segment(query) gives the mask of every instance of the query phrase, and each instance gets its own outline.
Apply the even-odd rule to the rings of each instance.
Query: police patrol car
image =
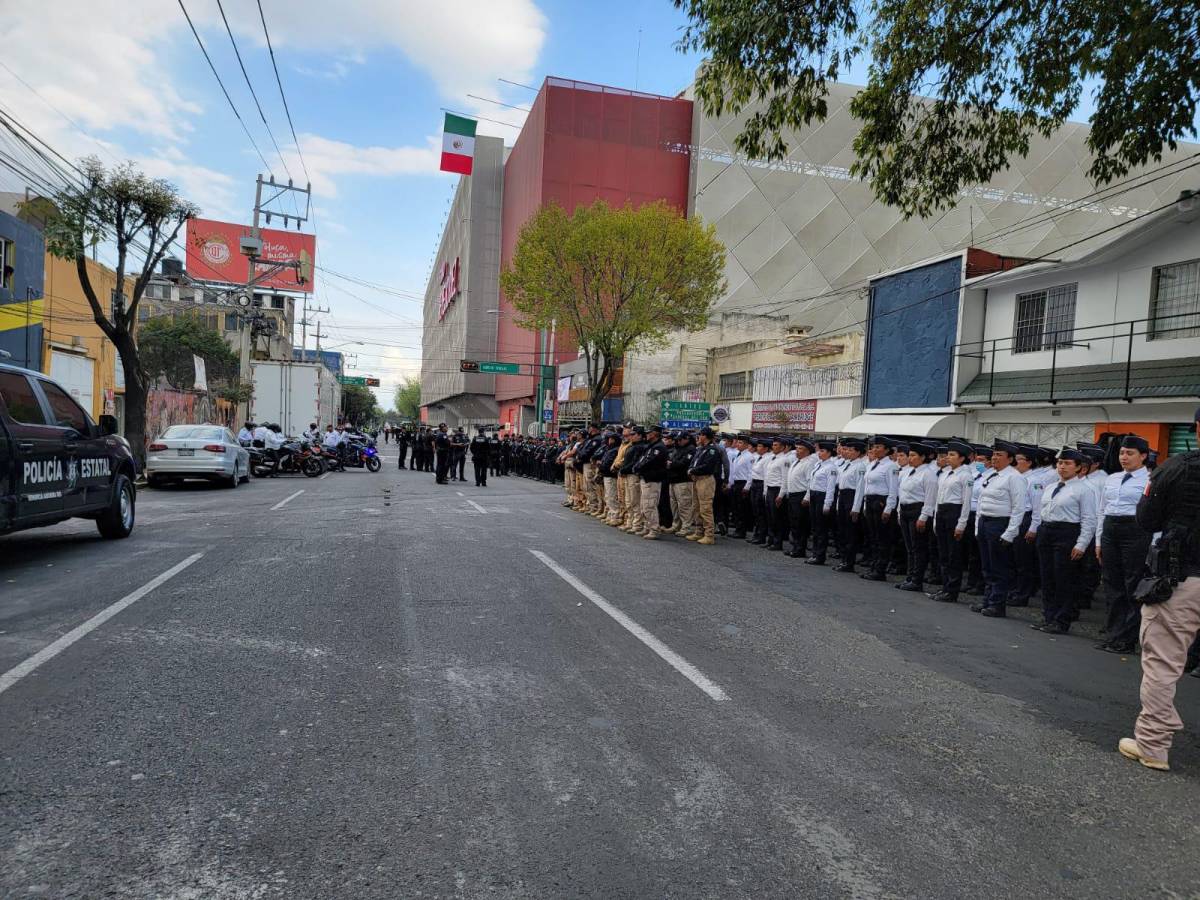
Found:
[[[104,538],[125,538],[132,532],[135,518],[134,459],[127,441],[117,434],[116,418],[103,415],[98,426],[61,386],[40,373],[0,362],[0,534],[51,524],[73,517],[94,519]]]

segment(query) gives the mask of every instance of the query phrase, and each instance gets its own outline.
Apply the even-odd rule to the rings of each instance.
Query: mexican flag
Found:
[[[440,170],[466,175],[472,174],[474,145],[477,122],[451,113],[446,113]]]

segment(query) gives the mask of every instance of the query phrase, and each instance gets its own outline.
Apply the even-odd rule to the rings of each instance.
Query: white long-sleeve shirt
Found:
[[[324,446],[331,449],[335,448],[344,441],[344,434],[337,431],[330,431],[325,434],[322,442]]]
[[[975,470],[972,465],[973,471],[971,501],[971,511],[976,512],[978,507],[982,486],[982,482],[985,477],[993,471],[989,466],[981,470]]]
[[[1133,516],[1136,512],[1138,502],[1144,493],[1149,477],[1149,470],[1144,466],[1132,472],[1119,472],[1109,475],[1105,481],[1099,504],[1095,539],[1096,545],[1100,545],[1105,518],[1109,516]]]
[[[751,468],[752,475],[751,476],[752,480],[764,480],[767,466],[773,458],[774,454],[768,451],[767,453],[760,455],[756,455]]]
[[[782,489],[787,476],[787,472],[795,458],[794,451],[789,450],[779,454],[769,454],[772,460],[768,463],[764,477],[764,488],[778,487]]]
[[[938,506],[945,504],[961,504],[959,516],[954,526],[955,530],[965,529],[969,519],[971,508],[972,490],[976,474],[970,466],[963,465],[956,469],[951,469],[942,476],[938,485],[936,502]]]
[[[810,503],[814,493],[823,493],[823,509],[828,512],[833,505],[836,489],[838,472],[837,459],[831,458],[819,462],[814,469],[810,480],[809,495]]]
[[[847,490],[854,492],[856,496],[859,487],[862,482],[867,460],[861,457],[855,460],[845,460],[837,479],[837,487],[838,491]]]
[[[754,451],[748,450],[737,451],[735,456],[731,458],[730,473],[730,483],[741,481],[747,484],[752,478],[752,468],[756,458]]]
[[[1075,545],[1078,550],[1085,550],[1093,539],[1096,527],[1095,492],[1091,485],[1077,478],[1073,478],[1065,482],[1060,481],[1048,486],[1043,493],[1041,519],[1042,523],[1063,522],[1081,524],[1080,533]]]
[[[977,514],[976,533],[979,533],[982,518],[1000,517],[1009,519],[1009,524],[1001,536],[1003,540],[1010,543],[1015,540],[1019,532],[1028,499],[1027,483],[1022,475],[1010,465],[1002,470],[992,470],[985,475],[981,482],[980,500]]]
[[[814,452],[802,458],[796,458],[790,467],[780,496],[789,496],[794,494],[802,496],[806,494],[811,484],[811,479],[819,460]]]
[[[886,498],[884,512],[890,514],[896,507],[898,495],[898,467],[892,458],[886,457],[872,461],[864,461],[863,476],[856,489],[853,512],[861,512],[866,496],[882,496]]]
[[[254,438],[254,432],[243,426],[239,431],[238,436],[239,442],[251,442]]]
[[[749,451],[741,451],[731,446],[727,446],[722,448],[728,461],[728,473],[727,484],[731,485],[736,480],[734,477],[734,464],[740,456]]]
[[[926,463],[916,467],[906,467],[899,479],[898,503],[902,506],[917,503],[923,504],[919,520],[927,522],[933,517],[936,506],[939,482],[935,463]]]
[[[1027,509],[1031,514],[1030,533],[1036,533],[1041,520],[1042,496],[1045,486],[1057,482],[1057,473],[1053,470],[1048,471],[1043,468],[1035,468],[1023,473],[1027,486],[1028,493],[1027,500]]]

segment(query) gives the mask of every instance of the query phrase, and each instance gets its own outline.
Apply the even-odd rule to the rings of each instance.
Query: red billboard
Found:
[[[751,418],[751,427],[755,429],[813,432],[816,426],[817,400],[785,400],[783,401],[757,401],[752,403]]]
[[[249,259],[240,252],[240,239],[251,234],[250,226],[196,218],[187,222],[186,265],[189,276],[197,279],[245,285],[249,277]],[[273,264],[302,260],[307,263],[310,270],[315,261],[315,236],[306,233],[260,228],[262,249],[255,275],[262,275]],[[313,291],[312,282],[300,283],[297,269],[283,269],[256,282],[256,287],[308,292]]]

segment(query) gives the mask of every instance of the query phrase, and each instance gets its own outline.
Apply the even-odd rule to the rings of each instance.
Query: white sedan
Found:
[[[197,478],[217,481],[230,488],[236,488],[238,484],[249,480],[250,472],[249,453],[227,428],[211,425],[173,425],[147,447],[146,474],[149,486],[156,487],[170,481]]]

